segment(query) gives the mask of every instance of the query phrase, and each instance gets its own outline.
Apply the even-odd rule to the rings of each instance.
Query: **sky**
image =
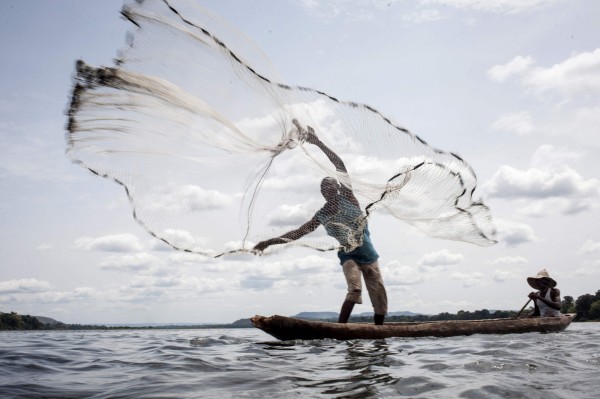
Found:
[[[600,74],[600,3],[580,0],[354,0],[295,0],[219,1],[198,1],[228,21],[262,49],[285,83],[315,88],[338,98],[368,104],[438,148],[457,153],[474,167],[479,183],[475,195],[490,207],[498,230],[498,244],[488,247],[428,237],[409,225],[375,216],[369,223],[388,293],[390,311],[409,311],[430,314],[482,309],[521,309],[531,289],[525,279],[546,267],[563,295],[578,296],[600,290],[600,205]],[[120,17],[121,0],[57,0],[50,2],[3,0],[0,4],[0,242],[0,311],[47,316],[69,323],[179,323],[231,322],[256,315],[292,315],[304,311],[338,311],[345,294],[345,281],[335,254],[301,249],[283,250],[271,256],[211,259],[161,248],[133,219],[124,189],[73,164],[65,155],[66,116],[76,59],[95,65],[110,65],[124,43],[130,24]],[[354,313],[373,311],[366,294],[362,305],[356,305]]]

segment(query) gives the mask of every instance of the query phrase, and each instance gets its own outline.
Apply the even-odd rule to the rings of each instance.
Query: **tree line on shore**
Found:
[[[9,313],[0,313],[0,330],[80,330],[103,329],[129,329],[133,327],[119,326],[88,325],[57,323],[42,323],[36,316],[20,315],[14,312]],[[516,311],[506,311],[498,310],[491,312],[486,309],[471,312],[462,310],[454,314],[446,312],[434,315],[389,316],[386,320],[390,322],[458,320],[473,320],[514,317],[517,313]],[[564,296],[561,305],[561,313],[577,313],[575,321],[600,321],[600,289],[594,294],[586,294],[579,296],[576,300],[571,296]],[[242,319],[230,324],[184,326],[134,327],[147,329],[158,328],[162,329],[169,328],[243,328],[252,326],[248,319]],[[352,316],[350,322],[371,322],[372,317],[362,316]]]
[[[21,315],[14,312],[8,313],[0,313],[0,330],[67,330],[90,329],[106,329],[106,326],[71,324],[67,324],[58,322],[56,323],[42,323],[37,317],[29,315]]]
[[[14,312],[6,313],[0,312],[0,330],[116,330],[139,329],[191,329],[214,328],[238,328],[253,327],[249,319],[244,319],[228,324],[184,325],[137,326],[128,326],[124,325],[116,326],[77,324],[69,324],[60,322],[46,323],[41,322],[37,317],[28,315],[21,315]]]
[[[585,294],[578,297],[576,301],[572,296],[564,296],[562,302],[561,313],[576,313],[577,315],[575,321],[600,321],[600,289],[594,294]]]
[[[509,318],[517,315],[518,311],[506,311],[498,310],[491,312],[486,309],[471,312],[462,310],[455,314],[445,312],[435,315],[391,316],[385,319],[391,322],[437,321],[450,320],[476,320],[498,318]],[[561,313],[576,313],[576,318],[573,320],[577,322],[592,321],[600,321],[600,290],[598,290],[595,295],[590,294],[586,294],[579,296],[576,301],[572,296],[564,296],[561,302]],[[372,318],[363,316],[352,317],[350,321],[365,322],[370,322]],[[522,315],[531,313],[533,306],[521,313]]]

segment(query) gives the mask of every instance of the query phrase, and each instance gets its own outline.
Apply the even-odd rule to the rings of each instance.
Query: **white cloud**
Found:
[[[517,210],[518,213],[525,216],[542,218],[552,214],[575,215],[587,211],[592,211],[596,205],[596,201],[591,198],[582,198],[584,199],[574,198],[570,199],[564,198],[549,198],[530,202]]]
[[[349,175],[354,176],[358,175],[363,176],[367,176],[380,177],[381,175],[385,175],[391,170],[400,170],[413,167],[413,166],[426,160],[425,156],[421,155],[417,155],[409,157],[402,157],[393,159],[382,159],[375,156],[368,156],[356,154],[352,154],[353,159],[352,163],[349,167]]]
[[[309,275],[319,272],[341,272],[341,268],[335,259],[326,258],[316,255],[311,255],[294,259],[287,261],[282,265],[278,265],[275,267],[280,267],[283,273],[288,276]]]
[[[451,253],[448,249],[444,249],[439,251],[433,252],[426,254],[420,259],[419,264],[421,266],[421,270],[434,269],[438,269],[443,268],[450,265],[454,265],[460,263],[463,259],[463,255],[458,253]]]
[[[554,65],[548,68],[534,68],[525,76],[524,81],[525,85],[541,92],[555,90],[567,95],[573,95],[579,93],[600,92],[600,47],[590,52],[576,54],[560,63]]]
[[[402,20],[406,22],[417,23],[436,21],[444,18],[435,6],[451,7],[461,10],[472,10],[478,12],[514,14],[525,12],[553,4],[563,0],[421,0],[415,4],[415,11],[411,12],[405,9],[413,4],[396,0],[357,0],[353,1],[343,0],[299,0],[298,4],[314,15],[321,18],[343,18],[346,22],[371,21],[383,13],[397,13],[402,14]],[[400,7],[393,7],[398,3]]]
[[[592,51],[575,54],[561,62],[546,68],[542,67],[532,67],[535,62],[531,57],[518,56],[506,64],[494,66],[487,72],[491,79],[500,82],[504,82],[509,78],[519,76],[522,84],[526,87],[540,93],[555,91],[570,97],[577,94],[590,94],[600,92],[600,47]]]
[[[600,132],[600,106],[584,106],[565,113],[555,113],[559,117],[554,119],[548,115],[544,115],[534,122],[531,112],[524,111],[509,113],[501,116],[489,126],[491,130],[504,133],[512,133],[521,136],[526,136],[535,133],[543,133],[549,140],[553,140],[557,137],[563,137],[568,138],[569,142],[582,145],[586,147],[595,142]],[[543,144],[538,151],[547,151],[551,153],[552,157],[548,157],[544,160],[555,164],[558,160],[565,161],[580,161],[586,154],[582,152],[577,152],[563,148],[556,148],[549,144]],[[532,167],[537,165],[532,159]]]
[[[503,164],[490,180],[484,184],[484,188],[490,196],[500,198],[535,198],[539,199],[553,197],[573,197],[577,198],[588,197],[597,197],[600,192],[600,182],[596,179],[585,179],[576,171],[568,167],[564,167],[561,171],[547,171],[535,168],[531,168],[524,171]]]
[[[483,12],[504,13],[514,14],[553,4],[562,0],[421,0],[422,3],[427,4],[439,4],[446,5],[461,9],[470,9]]]
[[[40,288],[36,291],[23,291],[19,292],[20,295],[5,296],[0,299],[3,302],[16,304],[21,303],[51,304],[52,303],[75,303],[79,306],[87,302],[99,300],[109,299],[109,297],[104,295],[105,293],[101,292],[94,288],[88,287],[79,287],[69,291],[58,291]]]
[[[50,284],[32,279],[14,280],[0,283],[0,302],[5,303],[36,303],[40,304],[63,303],[75,303],[79,308],[83,305],[110,307],[114,312],[114,304],[135,303],[147,303],[151,301],[159,301],[166,303],[173,301],[195,301],[206,293],[219,293],[231,289],[234,283],[234,279],[225,280],[221,279],[200,278],[193,276],[174,273],[166,276],[152,276],[148,275],[136,276],[127,284],[119,287],[109,286],[95,288],[89,287],[78,287],[68,291],[59,291],[51,290]]]
[[[326,258],[316,255],[311,255],[302,257],[284,259],[268,262],[261,260],[257,260],[253,263],[252,268],[253,273],[259,272],[271,276],[293,276],[310,275],[319,272],[325,272],[327,273],[341,271],[340,265],[330,258]]]
[[[414,24],[431,22],[440,20],[445,18],[440,12],[439,10],[435,9],[424,9],[422,10],[416,11],[412,13],[407,13],[402,16],[402,20],[409,23],[416,23]]]
[[[278,278],[261,275],[250,275],[242,278],[240,283],[241,287],[256,290],[263,290],[267,289],[272,288],[275,283],[279,280]]]
[[[575,110],[570,128],[565,129],[565,133],[570,135],[575,134],[581,134],[583,131],[583,135],[592,138],[597,138],[600,128],[600,106],[593,106],[591,107],[583,107]]]
[[[523,279],[523,276],[520,274],[512,271],[504,270],[495,270],[493,273],[492,277],[494,281],[498,282],[502,282],[510,280],[516,280]]]
[[[141,288],[145,289],[152,288],[172,288],[184,285],[184,281],[182,280],[181,276],[164,276],[160,277],[150,276],[136,276],[130,284],[131,287],[136,288]]]
[[[399,2],[399,0],[364,0],[358,1],[336,0],[298,0],[299,4],[313,14],[322,18],[332,18],[341,17],[349,22],[353,22],[369,20],[373,20],[377,13],[386,12],[395,3]]]
[[[515,205],[521,205],[518,212],[527,216],[540,217],[553,213],[571,215],[593,209],[596,205],[600,192],[600,180],[594,178],[586,179],[566,163],[581,161],[584,154],[564,149],[558,149],[551,145],[541,145],[531,158],[531,167],[523,171],[507,165],[501,166],[491,179],[483,184],[483,190],[491,197],[502,198],[516,201]]]
[[[0,282],[0,294],[6,294],[15,293],[19,294],[24,293],[36,293],[48,291],[50,289],[50,285],[47,281],[42,281],[32,278],[28,279],[17,279],[5,281]]]
[[[233,202],[231,196],[215,190],[206,190],[198,186],[192,185],[183,185],[174,190],[170,189],[154,206],[156,208],[163,208],[168,211],[198,212],[199,211],[221,209],[225,209]]]
[[[600,242],[595,242],[589,239],[587,240],[586,240],[578,251],[579,254],[588,254],[600,252]]]
[[[309,221],[313,217],[315,210],[319,208],[319,203],[322,207],[323,201],[312,200],[307,203],[290,205],[284,204],[278,207],[268,215],[268,224],[276,226],[292,226],[297,227]]]
[[[116,234],[114,235],[108,235],[95,238],[85,237],[80,238],[75,241],[75,247],[82,250],[89,251],[123,252],[140,252],[143,248],[138,238],[132,234]]]
[[[534,242],[539,240],[531,226],[521,223],[509,221],[501,219],[495,219],[498,233],[498,240],[505,243],[509,246],[516,246],[528,242]]]
[[[484,275],[478,272],[468,273],[462,273],[456,272],[451,274],[450,278],[452,279],[461,281],[462,285],[466,287],[480,286],[484,284]]]
[[[92,300],[97,298],[101,296],[97,289],[90,287],[77,287],[69,293],[71,300],[76,301],[84,299],[88,299]]]
[[[391,261],[381,268],[384,282],[386,286],[403,286],[420,284],[425,281],[425,276],[418,271],[411,267],[402,265],[397,261]]]
[[[521,75],[527,72],[530,68],[535,62],[532,57],[517,56],[507,63],[502,65],[496,65],[491,68],[488,72],[488,76],[493,80],[500,82],[504,81],[510,77],[517,75]]]
[[[133,254],[135,255],[112,256],[100,263],[100,267],[106,270],[129,271],[136,271],[147,270],[159,263],[159,258],[156,257],[147,253],[143,253]]]
[[[299,0],[300,4],[304,7],[310,9],[318,7],[319,3],[319,1],[317,0]]]
[[[572,162],[576,162],[580,160],[584,157],[584,153],[569,150],[565,148],[556,148],[555,146],[548,144],[543,144],[535,151],[531,159],[531,166],[537,168],[545,170],[558,171],[567,167],[568,167],[567,161]]]
[[[574,276],[590,276],[600,274],[600,258],[595,260],[589,261],[584,262],[581,266],[573,271]]]
[[[520,136],[528,135],[533,132],[535,128],[529,113],[530,112],[522,111],[504,115],[494,122],[491,127],[492,130],[514,133]]]
[[[48,251],[53,249],[53,245],[48,243],[43,243],[39,245],[35,248],[35,250],[40,251]]]
[[[202,294],[219,292],[223,292],[231,288],[233,279],[227,281],[223,279],[200,278],[195,276],[180,274],[171,274],[173,275],[159,276],[138,275],[134,277],[129,284],[110,291],[107,295],[111,301],[122,302],[137,302],[154,301],[158,300],[162,302],[175,301],[184,301],[197,300]]]
[[[172,245],[179,248],[187,248],[198,251],[204,252],[208,245],[208,241],[205,237],[195,236],[187,230],[177,229],[166,229],[162,232],[161,237],[167,240]],[[164,249],[165,245],[170,251],[172,248],[161,241],[157,240],[153,249],[159,250]]]
[[[178,251],[170,251],[172,252],[167,259],[168,263],[177,266],[175,267],[184,266],[200,267],[202,270],[211,271],[224,271],[229,270],[230,263],[219,260],[202,255]]]
[[[237,276],[239,277],[239,283],[242,288],[249,288],[255,290],[262,290],[270,288],[281,288],[287,286],[302,286],[308,284],[314,287],[318,285],[325,284],[332,280],[332,276],[336,274],[341,276],[342,270],[338,263],[330,258],[326,258],[316,255],[303,256],[305,257],[281,259],[273,261],[268,261],[264,258],[246,262],[242,269],[238,268]]]
[[[285,177],[277,176],[267,177],[263,183],[260,189],[271,190],[278,192],[287,192],[285,191],[300,193],[310,189],[315,190],[320,184],[320,178],[306,174],[291,174],[291,173],[284,176]]]
[[[500,257],[494,260],[485,262],[488,264],[495,265],[512,265],[517,264],[528,263],[528,260],[526,258],[519,256],[506,256],[504,257]]]
[[[553,139],[557,137],[567,138],[569,142],[574,143],[582,147],[590,147],[590,144],[596,143],[600,133],[600,106],[585,106],[576,108],[567,112],[556,113],[557,118],[544,118],[548,120],[544,123],[536,123],[535,128],[536,132],[543,132],[547,133],[548,138]],[[580,152],[576,154],[580,157],[578,160],[582,158],[589,153],[589,149],[586,153]]]

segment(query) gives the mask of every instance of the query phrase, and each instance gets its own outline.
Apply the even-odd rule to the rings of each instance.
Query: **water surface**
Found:
[[[400,338],[347,341],[325,340],[280,342],[257,329],[69,331],[0,332],[0,397],[5,398],[353,398],[543,398],[596,399],[600,390],[600,323],[573,323],[565,332],[554,334],[479,335],[448,338]]]

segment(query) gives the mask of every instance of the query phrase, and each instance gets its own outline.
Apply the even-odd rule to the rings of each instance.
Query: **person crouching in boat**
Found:
[[[536,292],[532,292],[527,296],[534,301],[534,310],[530,317],[558,317],[561,315],[560,310],[561,306],[560,289],[555,288],[557,284],[555,280],[550,277],[546,269],[542,269],[535,277],[528,277],[527,280],[528,284],[533,288],[539,290]]]

